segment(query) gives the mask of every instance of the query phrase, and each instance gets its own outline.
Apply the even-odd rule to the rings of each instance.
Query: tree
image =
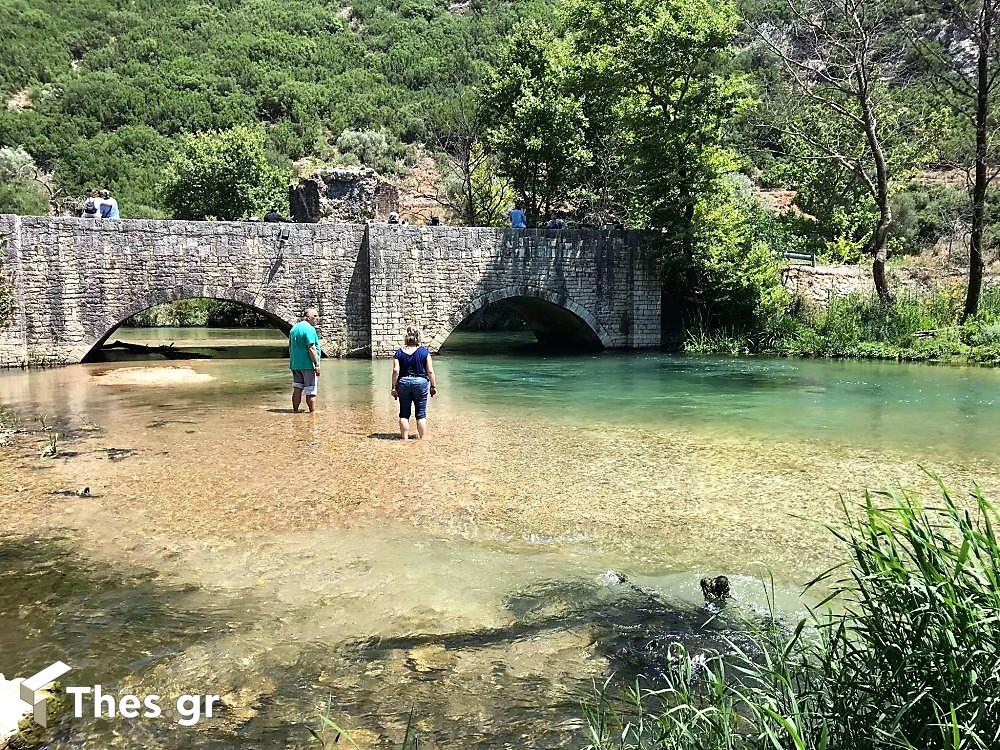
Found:
[[[770,117],[765,117],[765,124],[798,145],[800,159],[830,161],[851,176],[873,203],[875,217],[863,252],[873,258],[872,271],[876,291],[883,305],[892,301],[885,273],[889,233],[893,218],[890,199],[896,182],[922,159],[930,130],[926,118],[908,108],[898,82],[905,78],[906,48],[893,33],[902,27],[889,0],[784,0],[784,14],[748,17],[747,24],[774,57],[785,73],[778,90],[770,92]]]
[[[268,162],[265,151],[266,137],[262,129],[238,126],[228,131],[216,131],[184,136],[168,167],[162,190],[163,200],[178,219],[204,219],[237,220],[276,204],[283,199],[285,176]]]
[[[442,158],[443,179],[436,193],[429,197],[458,216],[461,222],[469,226],[490,226],[501,222],[512,198],[509,182],[499,171],[495,157],[486,150],[483,140],[486,128],[476,107],[476,102],[468,91],[460,91],[453,101],[447,102],[435,111],[426,126],[432,137],[433,146]]]
[[[712,190],[721,175],[733,168],[733,161],[723,152],[727,126],[736,112],[748,101],[746,79],[732,68],[732,43],[739,19],[731,2],[702,0],[570,0],[565,16],[579,70],[580,83],[587,96],[589,121],[599,125],[605,149],[621,153],[616,169],[628,183],[627,198],[618,201],[636,206],[632,222],[663,228],[672,234],[688,259],[693,255],[695,211],[699,198]]]
[[[487,78],[480,103],[483,118],[489,125],[484,138],[488,152],[496,157],[500,170],[511,182],[518,197],[524,201],[529,224],[549,219],[552,211],[566,202],[577,185],[582,171],[590,164],[591,156],[585,138],[587,123],[581,99],[568,84],[568,47],[549,30],[537,24],[525,24],[513,34]]]
[[[932,18],[932,28],[919,30],[943,37],[947,33],[967,38],[971,46],[953,51],[939,45],[921,40],[917,44],[929,64],[940,95],[974,131],[974,144],[969,165],[972,200],[970,229],[968,285],[962,319],[963,323],[978,312],[984,273],[984,233],[986,225],[986,192],[1000,172],[998,155],[993,144],[994,130],[992,111],[995,96],[1000,88],[1000,46],[996,38],[1000,21],[1000,0],[949,0],[937,9],[941,16]]]
[[[12,213],[24,215],[44,215],[56,207],[58,191],[52,186],[51,182],[36,165],[31,156],[22,148],[0,147],[0,213]]]

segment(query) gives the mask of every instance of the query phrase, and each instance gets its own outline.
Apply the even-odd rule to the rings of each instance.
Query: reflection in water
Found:
[[[674,639],[712,643],[697,583],[702,574],[727,573],[733,578],[738,613],[754,617],[761,595],[751,576],[771,567],[779,580],[782,609],[796,610],[798,585],[829,564],[836,552],[818,521],[835,520],[839,493],[898,482],[927,487],[918,465],[934,468],[958,488],[977,480],[995,497],[1000,373],[984,370],[842,363],[671,357],[657,354],[531,357],[488,352],[498,339],[472,338],[479,351],[471,354],[458,337],[438,360],[442,394],[430,403],[434,439],[424,444],[377,439],[393,429],[387,362],[333,361],[323,371],[318,415],[288,414],[289,376],[282,359],[180,362],[212,380],[164,385],[99,385],[103,373],[130,370],[137,363],[110,363],[0,376],[0,404],[14,408],[32,431],[0,454],[0,565],[1,669],[19,674],[59,658],[75,666],[81,683],[98,681],[120,692],[214,692],[223,694],[227,710],[194,732],[165,724],[74,722],[53,746],[152,747],[308,746],[304,723],[326,705],[369,746],[399,741],[411,706],[423,737],[446,747],[566,747],[579,730],[578,694],[612,668],[627,674],[655,670],[657,647]],[[64,458],[40,460],[40,415],[59,436]],[[622,569],[637,586],[616,586],[603,573]]]

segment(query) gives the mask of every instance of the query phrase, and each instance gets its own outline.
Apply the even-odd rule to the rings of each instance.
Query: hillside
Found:
[[[304,156],[327,157],[342,131],[384,130],[400,158],[426,137],[426,116],[464,86],[475,82],[493,47],[521,19],[546,17],[552,7],[544,0],[520,0],[515,3],[491,0],[449,5],[448,0],[344,0],[96,0],[72,4],[64,0],[0,0],[5,35],[0,45],[0,90],[7,105],[0,112],[0,147],[23,147],[67,195],[78,195],[89,186],[105,185],[118,195],[131,216],[163,214],[156,193],[157,181],[178,134],[260,122],[267,128],[272,160],[283,167]]]

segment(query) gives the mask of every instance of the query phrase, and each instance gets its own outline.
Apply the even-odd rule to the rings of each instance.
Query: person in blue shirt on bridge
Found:
[[[399,429],[401,440],[408,440],[410,414],[415,410],[418,438],[422,439],[427,437],[427,408],[428,396],[434,396],[437,392],[435,376],[430,351],[425,347],[420,345],[421,335],[419,328],[411,326],[407,328],[403,347],[396,350],[392,363],[391,397],[399,402]]]
[[[521,207],[521,203],[516,203],[513,209],[510,213],[511,228],[522,229],[527,228],[527,218],[525,213]]]
[[[104,189],[100,191],[100,199],[99,208],[100,218],[109,219],[119,219],[120,215],[118,203],[116,199],[112,197],[109,190]]]
[[[289,333],[290,368],[293,380],[292,406],[295,413],[299,411],[303,394],[305,394],[307,407],[310,413],[315,411],[318,383],[320,372],[320,360],[322,355],[320,341],[316,327],[320,319],[317,308],[308,308],[303,315],[303,320],[295,324]]]

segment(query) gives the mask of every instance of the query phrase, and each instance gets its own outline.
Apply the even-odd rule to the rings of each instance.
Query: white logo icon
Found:
[[[45,694],[40,694],[42,690],[71,670],[69,666],[59,660],[28,679],[12,680],[9,684],[17,687],[17,694],[5,696],[14,704],[12,713],[19,717],[24,715],[31,714],[35,723],[43,727],[47,727],[47,700]],[[0,696],[1,702],[4,696]]]

